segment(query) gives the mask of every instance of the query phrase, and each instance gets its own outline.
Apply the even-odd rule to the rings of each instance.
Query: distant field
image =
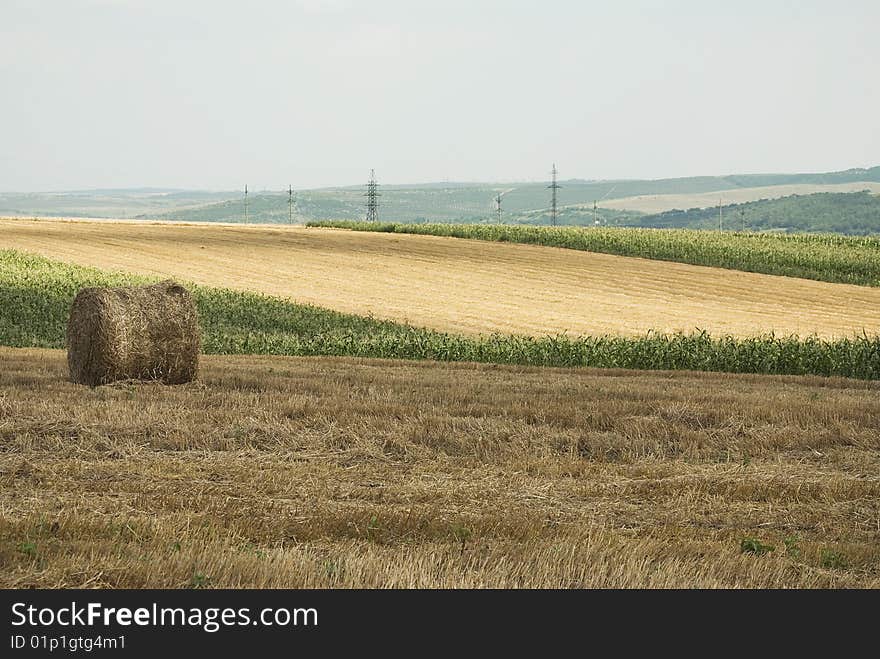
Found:
[[[192,226],[5,220],[0,221],[0,241],[4,246],[27,250],[74,263],[149,275],[172,276],[200,284],[262,292],[346,312],[379,317],[440,330],[474,334],[495,332],[540,335],[559,333],[641,335],[651,329],[663,332],[707,330],[714,335],[752,336],[768,332],[829,337],[880,333],[880,290],[875,289],[563,249],[424,236],[369,233],[321,229]]]
[[[742,203],[764,199],[774,199],[794,195],[805,195],[826,192],[844,193],[868,190],[875,194],[880,194],[880,182],[853,182],[838,184],[799,184],[781,185],[747,188],[735,188],[710,192],[679,194],[665,194],[643,195],[602,201],[599,208],[630,210],[645,213],[659,213],[675,209],[685,210],[692,208],[701,208],[717,206],[720,200],[722,204]],[[731,217],[729,221],[734,225],[738,219]],[[592,204],[584,204],[583,208],[592,208]]]
[[[127,383],[93,389],[68,383],[63,351],[0,349],[0,587],[804,587],[880,587],[880,391],[877,384],[835,379],[570,370],[322,358],[205,357],[200,382],[174,387]]]

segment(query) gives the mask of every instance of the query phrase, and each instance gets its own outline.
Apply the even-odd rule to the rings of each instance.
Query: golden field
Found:
[[[768,332],[833,337],[880,333],[880,289],[537,246],[483,242],[449,238],[294,227],[234,226],[0,219],[0,244],[81,265],[176,278],[201,284],[258,291],[347,312],[380,317],[446,331],[474,334],[496,332],[540,335],[561,333],[640,335],[651,329],[666,332],[704,329],[715,335],[749,336]]]
[[[204,357],[202,380],[183,386],[123,383],[93,389],[68,383],[63,351],[0,349],[0,586],[245,587],[879,587],[880,579],[880,384],[836,379],[526,368],[328,358]],[[775,548],[764,555],[740,551],[744,540]]]
[[[717,206],[720,198],[722,204],[738,204],[765,199],[774,199],[794,195],[805,195],[821,193],[844,193],[868,190],[875,194],[880,194],[880,183],[872,182],[856,182],[839,184],[794,184],[733,189],[706,193],[645,195],[602,201],[600,208],[633,210],[648,213],[659,213],[675,209],[705,208]],[[727,220],[735,224],[739,218],[732,217]],[[592,204],[584,204],[583,208],[592,208]]]

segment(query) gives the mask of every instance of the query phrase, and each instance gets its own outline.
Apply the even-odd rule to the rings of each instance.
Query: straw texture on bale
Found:
[[[67,329],[68,361],[71,380],[76,383],[96,386],[122,380],[158,380],[168,384],[179,384],[194,380],[197,375],[201,343],[197,310],[191,294],[182,286],[172,281],[164,281],[153,285],[137,287],[87,288],[80,290],[73,303]]]

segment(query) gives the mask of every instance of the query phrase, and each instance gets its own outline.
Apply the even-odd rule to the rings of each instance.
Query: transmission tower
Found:
[[[501,224],[502,220],[502,193],[498,192],[500,193],[494,198],[495,205],[495,209],[496,217],[498,224]]]
[[[598,201],[604,201],[609,195],[613,193],[617,186],[613,185],[605,194],[602,198],[598,200],[594,200],[593,213],[594,225],[599,225],[598,206]],[[603,220],[607,225],[607,219]]]
[[[375,178],[374,170],[371,169],[370,181],[367,184],[367,192],[363,195],[367,197],[367,206],[366,221],[373,222],[378,222],[378,209],[379,203],[378,199],[380,195],[378,191],[378,184]]]
[[[245,221],[246,225],[249,221],[248,208],[248,188],[246,183],[244,190],[244,199]]]
[[[557,182],[557,169],[554,162],[552,169],[552,180],[551,185],[547,186],[552,191],[551,202],[551,215],[552,225],[557,226],[557,190],[561,187]]]
[[[289,185],[288,196],[288,218],[289,224],[292,224],[292,213],[294,202],[294,191],[291,185]]]

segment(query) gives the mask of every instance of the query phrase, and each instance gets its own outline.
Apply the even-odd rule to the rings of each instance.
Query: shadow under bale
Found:
[[[164,281],[150,286],[107,288],[86,288],[79,291],[72,305],[67,331],[68,361],[71,380],[76,383],[96,386],[122,380],[158,380],[167,384],[179,384],[194,380],[197,376],[201,342],[197,309],[190,293],[182,286],[172,281]]]

